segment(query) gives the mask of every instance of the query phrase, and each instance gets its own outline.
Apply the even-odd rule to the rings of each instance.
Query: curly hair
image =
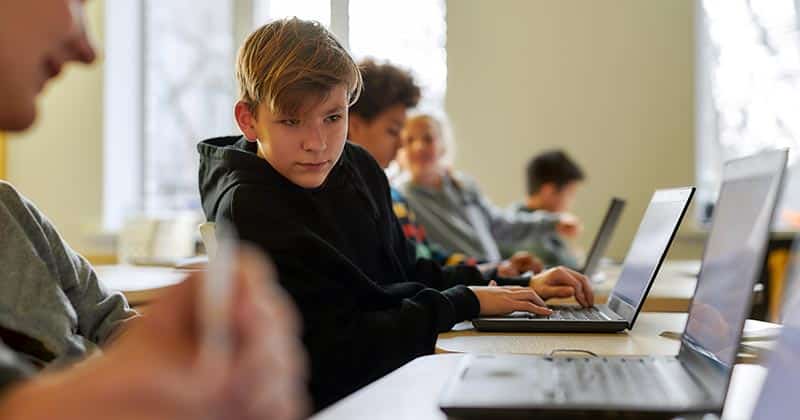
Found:
[[[367,121],[371,121],[387,109],[396,105],[401,104],[408,108],[412,108],[416,106],[420,98],[420,89],[415,83],[412,76],[409,72],[388,63],[377,64],[373,59],[366,59],[359,64],[363,86],[359,99],[349,107],[349,112],[359,116]]]

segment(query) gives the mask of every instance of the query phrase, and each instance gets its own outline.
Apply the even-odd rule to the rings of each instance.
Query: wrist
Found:
[[[546,289],[542,287],[541,282],[536,281],[536,277],[535,276],[530,279],[529,286],[538,296],[544,300],[548,300],[550,296],[546,295],[545,290]]]

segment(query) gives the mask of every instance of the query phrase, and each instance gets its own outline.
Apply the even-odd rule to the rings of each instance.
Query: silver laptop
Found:
[[[795,387],[800,381],[800,235],[794,239],[791,261],[785,279],[785,297],[783,307],[783,327],[777,343],[767,360],[767,375],[765,379],[752,416],[752,420],[767,420],[796,418],[798,414],[794,399],[797,395]]]
[[[515,355],[466,356],[460,368],[445,387],[440,398],[440,408],[449,415],[461,418],[519,418],[525,416],[548,418],[603,415],[607,418],[648,416],[669,418],[678,414],[721,412],[745,319],[749,313],[753,287],[763,263],[770,223],[779,192],[787,157],[786,151],[782,150],[733,161],[725,165],[721,189],[703,259],[696,292],[689,311],[688,320],[678,356],[626,357],[550,357]]]
[[[595,276],[601,260],[604,256],[625,206],[625,200],[613,196],[600,228],[591,246],[583,267],[580,272],[591,279]]]
[[[578,306],[551,306],[554,311],[550,316],[543,316],[522,312],[516,312],[506,316],[487,317],[477,318],[472,321],[475,328],[481,331],[520,332],[616,332],[632,328],[646,296],[655,278],[694,193],[694,187],[658,190],[653,194],[626,258],[619,278],[606,303],[588,308],[582,308]]]

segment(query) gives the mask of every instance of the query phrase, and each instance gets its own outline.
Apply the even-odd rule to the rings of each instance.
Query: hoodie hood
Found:
[[[355,184],[358,190],[364,190],[364,181],[360,175],[346,168],[347,156],[356,146],[348,142],[341,156],[322,185],[314,189],[306,189],[293,183],[273,168],[268,162],[257,155],[257,144],[246,140],[243,136],[226,136],[207,139],[196,145],[200,156],[199,171],[199,188],[203,209],[209,221],[216,220],[221,200],[230,189],[243,184],[254,184],[279,191],[279,195],[287,193],[294,194],[311,195],[323,189],[344,188],[347,183]],[[368,199],[370,205],[375,209],[375,203]]]

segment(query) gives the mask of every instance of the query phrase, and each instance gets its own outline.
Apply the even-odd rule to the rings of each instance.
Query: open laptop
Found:
[[[783,307],[783,327],[777,343],[770,354],[767,361],[767,375],[764,382],[751,418],[755,420],[797,418],[797,406],[794,400],[797,396],[795,387],[800,381],[800,235],[794,239],[791,261],[789,265],[785,279],[785,297]]]
[[[440,408],[450,416],[462,418],[519,418],[525,416],[544,418],[587,416],[611,418],[642,416],[670,418],[678,414],[721,412],[741,336],[742,327],[751,305],[753,287],[763,263],[772,216],[779,193],[787,157],[786,150],[780,150],[729,162],[725,165],[722,184],[699,276],[698,286],[689,311],[688,319],[678,356],[622,357],[551,357],[518,355],[466,356],[459,369],[446,386],[440,398]]]
[[[625,200],[613,196],[600,228],[594,240],[588,253],[583,267],[580,272],[591,279],[595,276],[601,260],[604,256],[625,206]]]
[[[524,312],[516,312],[509,315],[477,318],[472,321],[475,328],[482,331],[519,332],[616,332],[632,328],[646,296],[656,276],[694,193],[694,187],[679,188],[658,190],[653,194],[626,258],[619,278],[606,303],[588,308],[583,308],[576,306],[552,306],[554,312],[548,316],[537,315]]]

